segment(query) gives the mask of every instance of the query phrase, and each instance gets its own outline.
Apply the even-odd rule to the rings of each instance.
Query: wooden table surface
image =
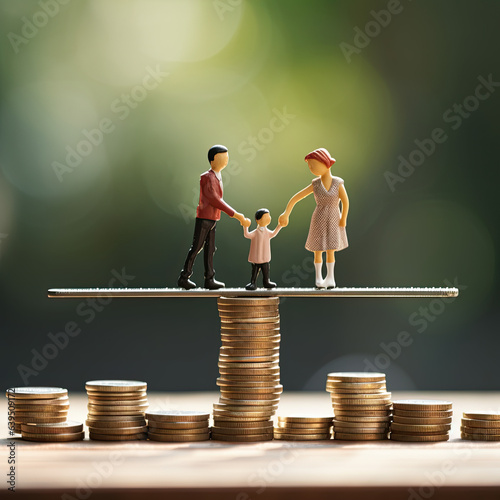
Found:
[[[453,498],[458,499],[500,498],[500,443],[464,441],[460,439],[460,421],[463,411],[500,410],[500,393],[483,393],[393,392],[393,399],[445,399],[453,402],[454,418],[450,441],[442,443],[354,442],[337,441],[307,442],[287,442],[281,441],[237,444],[213,441],[194,443],[174,443],[142,442],[106,443],[86,440],[74,443],[29,443],[15,437],[17,498],[61,498],[65,499],[124,498],[147,500],[161,498],[233,499],[237,500],[279,498],[336,498],[403,499]],[[212,405],[218,398],[218,392],[208,393],[148,393],[150,409],[196,409],[210,412]],[[286,393],[282,395],[278,415],[295,413],[332,414],[328,393]],[[86,394],[70,393],[70,419],[84,421],[86,417]],[[3,408],[4,450],[11,440],[7,438],[6,399]],[[10,494],[4,482],[1,495]],[[6,453],[4,453],[4,471],[8,470]]]

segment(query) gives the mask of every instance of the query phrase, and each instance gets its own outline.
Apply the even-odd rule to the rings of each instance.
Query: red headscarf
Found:
[[[336,160],[330,156],[330,153],[324,148],[320,148],[311,152],[307,155],[305,156],[305,160],[311,159],[315,159],[326,165],[329,168],[334,164]]]

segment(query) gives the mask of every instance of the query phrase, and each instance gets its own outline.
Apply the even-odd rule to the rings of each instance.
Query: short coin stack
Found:
[[[172,411],[156,410],[145,413],[148,421],[148,436],[151,441],[172,442],[192,442],[205,441],[210,439],[209,423],[209,413],[198,412],[194,411]]]
[[[461,424],[461,439],[479,441],[500,441],[500,413],[496,412],[464,412]]]
[[[279,384],[280,371],[279,362],[280,332],[279,327],[279,298],[222,298],[218,300],[219,313],[221,318],[221,334],[222,344],[219,357],[219,368],[220,376],[217,380],[221,395],[218,404],[214,404],[212,435],[212,439],[228,441],[264,441],[273,439],[273,424],[271,418],[276,412],[283,386]]]
[[[6,391],[6,395],[9,401],[9,414],[12,414],[13,420],[9,419],[13,426],[12,430],[16,433],[21,434],[21,425],[28,423],[60,423],[66,421],[69,407],[68,389],[52,387],[20,387],[18,388],[11,388]]]
[[[83,429],[83,422],[67,421],[66,422],[56,423],[30,423],[21,425],[22,437],[24,440],[40,442],[66,442],[83,440],[85,436]]]
[[[333,418],[330,416],[323,416],[323,417],[303,415],[293,415],[289,416],[279,416],[277,425],[274,429],[274,439],[280,440],[301,441],[326,440],[331,438]]]
[[[326,390],[331,393],[332,404],[335,417],[333,423],[334,439],[339,440],[362,441],[383,440],[387,439],[391,417],[391,393],[386,391],[386,385],[385,374],[381,373],[346,372],[328,374]]]
[[[91,440],[114,441],[122,441],[143,440],[147,438],[147,428],[144,413],[148,407],[146,388],[146,382],[119,380],[97,380],[87,382],[85,386],[89,400],[86,424],[89,428],[89,436]]]
[[[391,440],[410,442],[432,442],[445,441],[449,440],[449,431],[451,430],[452,414],[452,403],[447,401],[431,400],[399,400],[393,402],[393,421],[391,425]]]

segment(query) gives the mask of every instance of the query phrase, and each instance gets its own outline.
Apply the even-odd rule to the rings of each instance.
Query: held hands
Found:
[[[278,221],[280,226],[285,227],[288,225],[289,221],[289,216],[284,211],[279,217]]]
[[[243,227],[249,227],[251,224],[251,220],[247,218],[245,218],[243,214],[236,212],[235,213],[233,216],[233,218],[237,219]]]

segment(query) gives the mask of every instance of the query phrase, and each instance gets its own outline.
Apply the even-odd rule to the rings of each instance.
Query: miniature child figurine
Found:
[[[278,218],[281,226],[286,227],[289,221],[289,216],[295,204],[313,193],[317,204],[312,216],[308,237],[305,246],[307,250],[314,252],[314,262],[316,273],[315,285],[319,288],[332,288],[336,286],[334,275],[335,257],[335,252],[343,249],[348,246],[346,231],[346,224],[349,207],[349,202],[343,179],[331,175],[330,167],[337,161],[332,158],[327,150],[323,148],[319,148],[304,156],[310,170],[316,177],[311,184],[293,196],[288,203],[285,212]],[[323,279],[322,274],[323,252],[326,252],[327,277]],[[340,213],[339,204],[340,200],[342,204],[342,210]]]
[[[183,268],[178,279],[178,286],[188,290],[196,287],[195,283],[189,279],[191,277],[194,263],[197,256],[204,247],[205,289],[216,289],[223,288],[225,284],[214,279],[215,271],[213,265],[213,257],[216,250],[215,241],[216,222],[220,219],[221,210],[231,217],[236,219],[242,224],[250,225],[251,221],[245,218],[243,214],[237,212],[223,200],[223,189],[221,171],[227,166],[229,157],[228,150],[225,146],[215,145],[208,150],[208,160],[212,168],[200,176],[200,197],[197,209],[195,229],[192,243]]]
[[[256,281],[261,269],[263,277],[263,286],[266,288],[273,288],[277,286],[276,283],[270,281],[270,269],[271,251],[270,240],[276,236],[281,229],[281,225],[279,223],[273,232],[267,228],[271,221],[270,213],[268,209],[262,208],[256,212],[255,217],[258,227],[250,233],[246,224],[243,224],[244,236],[251,240],[250,249],[248,260],[252,265],[252,273],[250,283],[245,286],[246,290],[257,290]]]

